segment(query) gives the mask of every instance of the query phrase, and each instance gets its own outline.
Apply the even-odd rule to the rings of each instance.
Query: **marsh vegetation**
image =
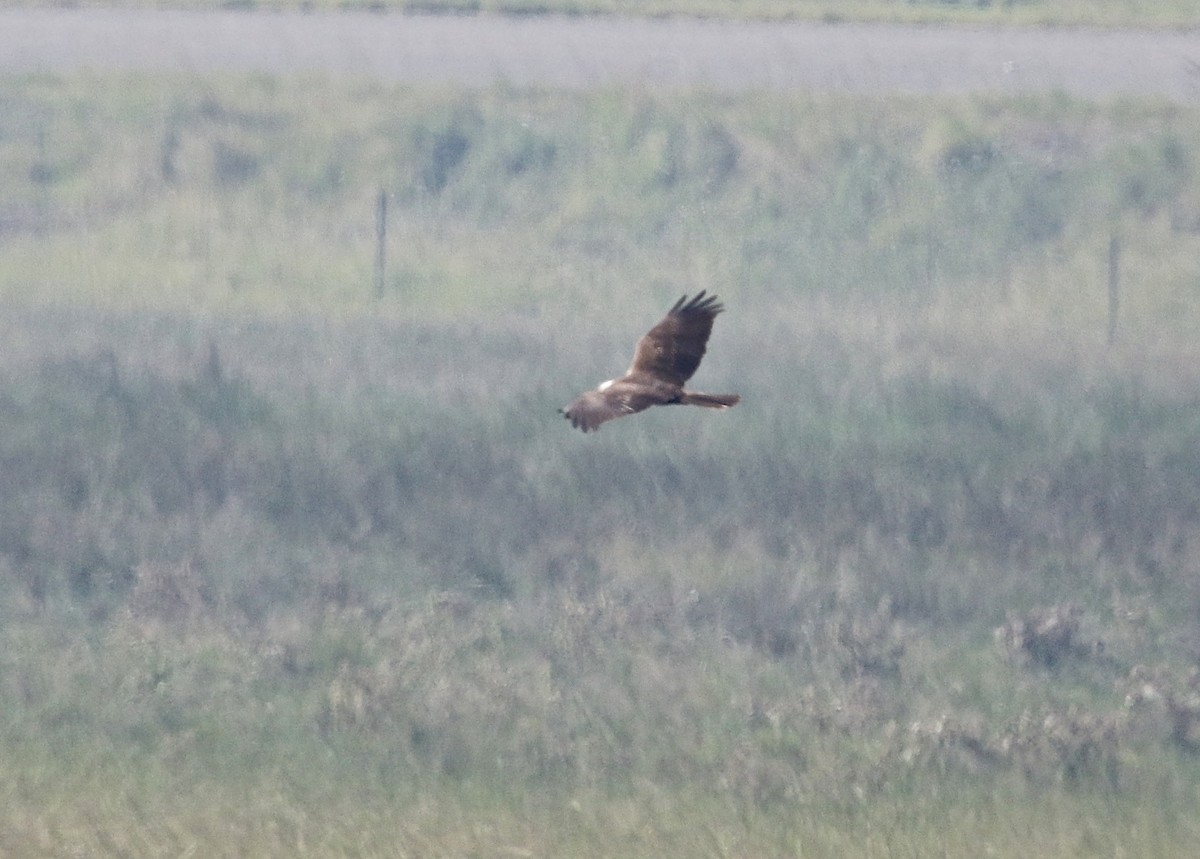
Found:
[[[1196,843],[1200,734],[1200,372],[1194,334],[1200,321],[1200,118],[1192,108],[1129,102],[1098,106],[1060,98],[907,100],[703,94],[450,92],[324,81],[35,77],[0,83],[0,303],[0,642],[0,851],[21,855],[281,854],[296,855],[979,855],[1179,855]],[[635,339],[681,294],[702,288],[726,303],[696,382],[745,397],[727,414],[659,409],[583,438],[554,413],[575,392],[625,368]],[[378,192],[390,201],[383,296],[373,286]],[[1108,343],[1110,246],[1118,244],[1116,336]]]

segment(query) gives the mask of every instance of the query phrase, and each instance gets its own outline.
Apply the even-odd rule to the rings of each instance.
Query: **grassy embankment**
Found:
[[[8,192],[0,216],[0,470],[2,853],[98,854],[769,855],[1180,855],[1197,839],[1200,453],[1197,363],[1200,123],[1191,109],[1128,103],[1101,108],[1059,99],[930,101],[637,95],[449,94],[307,82],[36,79],[4,82],[0,161]],[[624,367],[633,342],[678,294],[703,287],[727,301],[697,386],[746,396],[729,414],[662,409],[582,437],[553,414],[574,392]],[[373,296],[374,203],[381,186],[391,199],[386,295]],[[1108,247],[1119,245],[1117,342],[1106,346]]]

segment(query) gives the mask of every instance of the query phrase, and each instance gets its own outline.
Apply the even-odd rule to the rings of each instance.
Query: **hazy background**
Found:
[[[1200,218],[1197,111],[1188,92],[867,92],[804,86],[650,87],[618,78],[595,87],[382,79],[368,68],[325,71],[63,68],[32,65],[0,76],[0,616],[1,853],[120,855],[922,855],[1181,855],[1195,842],[1200,712],[1198,309]],[[702,288],[726,303],[695,385],[744,395],[728,413],[658,409],[583,437],[555,413],[571,396],[626,367],[635,342],[679,296]],[[218,15],[232,33],[268,26],[272,16]],[[464,33],[526,23],[470,17]]]

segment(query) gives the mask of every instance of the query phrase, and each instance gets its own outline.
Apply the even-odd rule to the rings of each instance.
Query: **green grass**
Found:
[[[597,93],[458,93],[312,81],[37,78],[0,84],[0,168],[7,180],[0,238],[0,619],[0,852],[17,854],[810,855],[1175,855],[1194,843],[1200,741],[1197,434],[1197,112],[1158,103],[1089,104],[1060,98],[931,100]],[[571,395],[626,366],[633,343],[679,294],[706,287],[727,302],[696,385],[745,395],[728,414],[659,409],[584,438],[554,413]],[[386,295],[373,294],[374,205],[381,187],[390,201]],[[1107,345],[1107,248],[1120,241],[1118,338]]]
[[[1106,110],[1060,99],[925,102],[795,96],[653,98],[616,92],[587,95],[422,92],[363,84],[344,90],[315,81],[180,82],[109,79],[95,97],[65,80],[14,81],[2,158],[12,179],[0,293],[12,302],[97,301],[107,306],[325,313],[331,306],[448,319],[480,312],[575,307],[579,297],[563,286],[588,281],[606,302],[613,283],[746,284],[736,298],[894,293],[897,299],[974,305],[982,291],[1017,323],[1104,330],[1107,245],[1115,231],[1123,240],[1123,323],[1134,338],[1149,328],[1188,331],[1200,195],[1191,181],[1195,117],[1181,108],[1128,102]],[[374,211],[380,188],[391,198],[387,301],[373,302]],[[660,293],[630,307],[643,315],[659,312]]]

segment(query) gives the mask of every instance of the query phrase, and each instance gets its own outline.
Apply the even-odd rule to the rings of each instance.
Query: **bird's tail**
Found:
[[[684,392],[681,398],[680,403],[710,408],[725,409],[738,404],[741,398],[738,394],[710,394],[691,392]]]

